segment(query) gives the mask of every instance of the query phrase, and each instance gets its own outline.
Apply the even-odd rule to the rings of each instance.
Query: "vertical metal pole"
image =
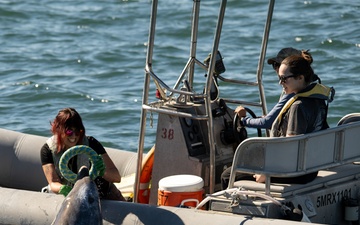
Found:
[[[265,194],[269,196],[270,196],[270,187],[271,179],[269,175],[266,175],[265,186]]]
[[[148,100],[150,84],[150,75],[149,73],[152,69],[152,60],[154,44],[155,32],[156,19],[157,11],[157,6],[158,0],[153,0],[152,5],[152,9],[150,19],[150,23],[149,34],[147,54],[146,58],[145,73],[143,93],[142,102],[142,106],[140,124],[139,136],[137,160],[136,174],[134,188],[134,196],[133,201],[138,203],[138,195],[140,188],[140,176],[142,167],[142,163],[144,148],[144,142],[146,130],[146,118],[147,110],[143,107],[148,104]]]
[[[265,58],[268,41],[270,30],[273,12],[275,1],[276,0],[270,0],[269,3],[268,13],[267,20],[265,26],[263,37],[261,50],[258,64],[257,75],[257,82],[259,86],[260,101],[261,103],[263,115],[267,115],[267,111],[265,93],[262,80],[262,73],[264,65]],[[269,132],[267,129],[267,136],[269,136]]]
[[[221,31],[225,12],[226,4],[227,0],[222,0],[220,7],[220,11],[219,13],[217,26],[215,34],[213,46],[208,72],[205,89],[206,97],[205,101],[206,113],[208,117],[207,125],[209,130],[208,134],[210,150],[210,178],[209,193],[214,193],[215,187],[215,163],[216,147],[214,135],[213,125],[213,121],[211,105],[211,98],[210,93],[213,80],[213,74],[215,66],[217,53],[220,40]]]
[[[198,30],[199,17],[200,9],[200,0],[194,0],[193,9],[192,27],[191,36],[190,55],[191,58],[195,58],[196,57]],[[193,88],[194,70],[194,61],[192,61],[192,63],[189,69],[188,74],[188,79],[190,87]]]

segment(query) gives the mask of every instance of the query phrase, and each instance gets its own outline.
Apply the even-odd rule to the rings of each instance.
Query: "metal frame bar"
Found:
[[[223,23],[227,0],[221,0],[217,23],[209,65],[207,66],[196,59],[197,36],[198,30],[200,7],[200,0],[193,0],[193,11],[191,37],[189,59],[172,89],[158,77],[152,70],[152,61],[155,37],[155,32],[157,13],[158,0],[153,0],[151,10],[148,44],[146,59],[144,85],[143,91],[142,106],[140,124],[138,148],[138,163],[136,171],[134,194],[134,201],[137,203],[140,184],[140,175],[144,150],[144,142],[146,131],[146,117],[147,111],[162,113],[183,117],[187,117],[199,120],[207,120],[207,125],[209,129],[208,136],[210,151],[210,183],[209,187],[210,193],[213,193],[215,188],[215,164],[216,146],[213,128],[213,120],[211,110],[211,101],[210,94],[214,79],[214,71]],[[188,113],[182,113],[173,111],[169,109],[159,108],[157,104],[148,104],[150,82],[150,78],[152,78],[160,93],[164,102],[170,101],[175,93],[183,95],[188,99],[193,96],[205,99],[205,115],[196,115]],[[265,56],[269,34],[272,15],[275,0],[270,0],[269,6],[269,10],[264,32],[257,73],[257,82],[237,81],[218,76],[222,81],[255,86],[259,85],[260,103],[256,103],[232,100],[227,99],[228,102],[239,103],[246,105],[261,107],[264,115],[267,112],[266,103],[263,85],[262,84],[262,76],[263,64]],[[203,69],[207,70],[207,74],[204,94],[198,94],[189,90],[178,90],[179,87],[187,71],[188,73],[188,81],[191,90],[193,86],[194,72],[194,65],[197,64]],[[164,88],[170,93],[167,97],[163,89]]]

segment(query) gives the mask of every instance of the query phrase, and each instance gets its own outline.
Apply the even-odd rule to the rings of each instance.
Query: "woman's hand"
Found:
[[[96,162],[94,162],[94,166],[97,172],[97,176],[101,176],[100,177],[104,176],[106,167],[103,159],[101,155],[98,155]]]
[[[254,177],[256,182],[261,183],[265,183],[266,177],[265,175],[261,174],[256,174],[252,176]]]
[[[240,106],[238,106],[235,110],[234,112],[240,117],[245,117],[246,115],[246,109],[244,107]]]
[[[59,177],[56,172],[54,164],[50,163],[42,166],[45,176],[49,184],[50,188],[51,191],[55,193],[59,193],[60,189],[62,185],[61,181]]]
[[[66,197],[72,189],[73,188],[67,185],[62,185],[60,188],[58,193],[64,195]]]

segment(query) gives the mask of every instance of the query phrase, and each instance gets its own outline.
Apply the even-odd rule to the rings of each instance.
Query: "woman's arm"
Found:
[[[55,193],[59,193],[60,187],[62,186],[61,181],[59,177],[56,172],[54,164],[50,163],[49,163],[42,166],[44,173],[50,187],[51,191]]]
[[[119,172],[118,170],[111,159],[107,153],[103,154],[102,153],[102,157],[104,161],[105,165],[105,173],[103,176],[104,179],[110,182],[114,182],[117,183],[121,181],[121,177]]]
[[[98,140],[91,136],[88,136],[89,144],[89,146],[102,156],[105,166],[105,172],[103,176],[102,177],[106,180],[110,182],[119,182],[121,181],[121,177],[120,174],[115,165],[107,153],[105,149],[101,143]]]
[[[284,95],[268,114],[263,117],[259,118],[254,118],[246,117],[242,119],[243,124],[247,127],[257,128],[266,129],[271,129],[271,127],[276,118],[279,114],[281,110],[286,103],[290,98],[294,96],[294,94],[287,94],[289,95]]]

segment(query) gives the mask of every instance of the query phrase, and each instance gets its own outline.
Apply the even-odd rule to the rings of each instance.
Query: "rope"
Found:
[[[229,189],[223,190],[213,194],[211,194],[203,200],[197,205],[196,209],[199,209],[209,201],[215,199],[219,196],[221,196],[225,194],[229,194],[233,196],[242,195],[246,195],[259,197],[264,199],[267,200],[271,201],[275,204],[281,207],[286,207],[277,200],[273,198],[270,196],[260,193],[252,191],[240,190],[237,188],[233,188]]]
[[[77,179],[77,174],[76,174],[69,169],[68,164],[69,160],[75,156],[79,154],[85,154],[89,156],[89,159],[91,163],[91,167],[89,171],[89,176],[93,181],[96,177],[97,172],[94,166],[93,166],[96,161],[97,159],[98,161],[98,154],[91,148],[85,145],[79,145],[72,147],[64,152],[65,153],[61,156],[59,164],[60,171],[64,178],[68,180],[70,182],[75,183]]]

